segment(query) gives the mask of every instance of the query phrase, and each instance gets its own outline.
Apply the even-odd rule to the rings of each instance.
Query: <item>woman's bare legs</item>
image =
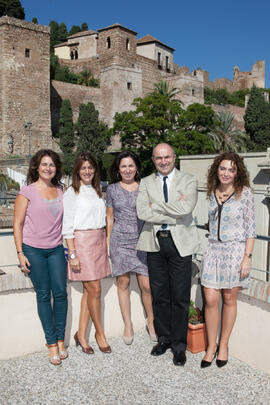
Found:
[[[155,334],[154,323],[153,324],[154,318],[152,304],[152,297],[150,288],[149,277],[147,276],[141,275],[137,274],[138,284],[141,290],[142,301],[144,306],[147,318],[147,323],[149,330],[150,333],[154,335]]]
[[[205,305],[205,318],[208,344],[205,356],[204,356],[203,360],[211,362],[216,351],[217,345],[217,338],[219,322],[219,310],[220,290],[211,288],[204,287]]]
[[[117,277],[117,289],[120,308],[124,324],[124,331],[123,335],[127,337],[132,337],[133,335],[133,329],[131,320],[131,316],[130,293],[130,275],[131,274],[127,273]]]
[[[228,344],[229,340],[235,321],[237,313],[237,299],[239,287],[235,287],[231,289],[222,289],[223,301],[222,319],[221,330],[221,334],[220,338],[219,347],[218,360],[228,360]]]
[[[98,343],[100,347],[104,347],[108,346],[108,344],[104,332],[102,325],[101,318],[101,287],[100,280],[90,281],[84,282],[84,286],[87,291],[87,301],[88,309],[96,330],[96,336]]]
[[[86,334],[90,318],[90,313],[87,300],[88,300],[88,293],[87,289],[84,284],[86,282],[83,282],[83,293],[81,301],[81,306],[79,322],[78,335],[79,340],[83,346],[83,347],[88,348],[89,346],[86,338]]]

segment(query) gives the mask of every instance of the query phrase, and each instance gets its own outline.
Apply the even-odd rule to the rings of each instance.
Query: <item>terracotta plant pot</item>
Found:
[[[207,338],[206,334],[205,323],[192,324],[190,323],[188,324],[187,343],[187,350],[195,354],[206,350],[207,344]]]

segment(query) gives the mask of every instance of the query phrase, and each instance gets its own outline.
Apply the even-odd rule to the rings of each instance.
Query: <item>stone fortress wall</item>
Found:
[[[154,89],[154,85],[161,80],[166,80],[170,87],[175,87],[180,91],[177,97],[183,102],[184,107],[196,102],[204,103],[203,91],[206,86],[213,88],[224,87],[231,91],[241,88],[251,87],[253,83],[260,87],[264,87],[264,61],[256,62],[251,72],[241,72],[235,66],[233,82],[227,79],[220,79],[210,82],[209,73],[199,68],[191,72],[186,66],[180,67],[173,61],[174,49],[150,35],[137,39],[136,32],[117,23],[101,29],[96,32],[89,30],[69,36],[66,42],[55,47],[55,52],[63,66],[67,66],[76,73],[89,69],[100,81],[100,88],[94,88],[54,81],[50,83],[49,54],[49,27],[31,23],[9,17],[0,17],[0,156],[15,155],[27,156],[29,147],[29,133],[31,140],[31,154],[42,147],[52,147],[57,149],[57,145],[52,138],[52,132],[57,134],[61,101],[67,98],[71,100],[74,122],[78,117],[80,103],[93,102],[99,111],[100,117],[111,127],[115,113],[133,109],[132,101],[137,97],[143,97]],[[111,150],[119,150],[120,144],[117,137],[113,140]],[[30,132],[23,127],[28,121],[32,123]]]
[[[49,27],[36,24],[5,16],[0,19],[0,154],[9,154],[27,155],[29,147],[28,142],[28,134],[24,126],[27,122],[31,122],[31,142],[32,152],[42,147],[52,147],[51,129],[50,108],[50,86],[49,45],[50,32]]]

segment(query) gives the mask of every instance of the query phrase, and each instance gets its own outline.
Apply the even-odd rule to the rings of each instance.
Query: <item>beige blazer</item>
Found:
[[[198,194],[197,188],[198,186],[196,178],[194,176],[176,169],[170,185],[168,203],[164,202],[163,190],[160,179],[156,173],[142,179],[139,188],[137,200],[137,214],[140,219],[145,221],[144,225],[137,244],[137,249],[143,251],[152,252],[159,251],[159,243],[156,235],[159,229],[161,224],[169,224],[169,226],[173,240],[180,255],[185,256],[195,253],[200,249],[198,232],[193,219],[192,212],[197,202]],[[182,195],[186,196],[184,200],[179,200]]]

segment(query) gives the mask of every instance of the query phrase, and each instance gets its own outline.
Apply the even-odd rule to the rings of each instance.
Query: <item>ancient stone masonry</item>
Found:
[[[241,72],[238,66],[234,66],[233,75],[233,81],[225,78],[216,79],[212,83],[209,79],[209,74],[206,70],[202,70],[204,77],[204,86],[213,89],[219,89],[224,88],[231,92],[237,91],[239,90],[248,88],[249,89],[254,85],[260,88],[265,88],[265,61],[261,60],[256,62],[253,66],[251,72]]]
[[[80,103],[93,102],[102,119],[111,127],[116,113],[134,109],[132,103],[135,97],[143,97],[154,89],[155,84],[162,80],[168,81],[169,87],[179,89],[178,97],[185,107],[195,102],[204,103],[204,88],[226,88],[231,91],[252,87],[253,83],[259,87],[264,87],[265,73],[265,61],[255,62],[251,72],[240,72],[238,67],[234,67],[233,81],[224,78],[210,82],[208,72],[199,68],[191,72],[186,66],[180,67],[174,63],[173,57],[174,49],[148,34],[138,40],[136,31],[116,23],[96,31],[91,30],[80,32],[68,37],[66,42],[55,46],[55,52],[62,66],[67,66],[76,73],[89,69],[100,82],[100,88],[94,88],[54,81],[50,84],[49,48],[50,36],[49,27],[4,16],[0,18],[0,156],[15,155],[28,156],[29,138],[31,142],[31,154],[43,147],[51,147],[60,150],[51,135],[51,127],[54,134],[58,132],[60,107],[63,100],[68,98],[71,102],[74,122],[78,117]],[[117,150],[120,146],[119,140],[115,138],[112,142],[111,150]],[[28,121],[32,123],[30,127],[24,128]]]
[[[174,49],[166,45],[150,35],[144,37],[137,40],[136,32],[117,23],[101,29],[96,32],[90,31],[75,34],[68,38],[67,42],[56,46],[55,53],[60,59],[61,64],[68,67],[76,73],[86,69],[91,71],[100,81],[99,101],[95,100],[101,117],[112,127],[115,113],[133,109],[132,103],[135,97],[143,97],[154,89],[154,85],[161,80],[167,80],[170,86],[181,89],[178,96],[185,106],[195,102],[203,103],[203,73],[190,73],[188,69],[181,70],[173,61],[173,55]],[[51,104],[52,114],[56,116],[54,103]],[[62,99],[61,89],[54,97]],[[75,46],[76,48],[76,58],[74,58]],[[86,45],[88,39],[88,49]]]
[[[31,143],[31,154],[42,147],[52,147],[50,113],[49,46],[50,36],[48,27],[5,16],[0,18],[0,154],[5,155],[12,154],[23,155],[27,155],[29,150],[29,136]],[[30,132],[24,126],[27,122],[31,122],[30,128]]]

